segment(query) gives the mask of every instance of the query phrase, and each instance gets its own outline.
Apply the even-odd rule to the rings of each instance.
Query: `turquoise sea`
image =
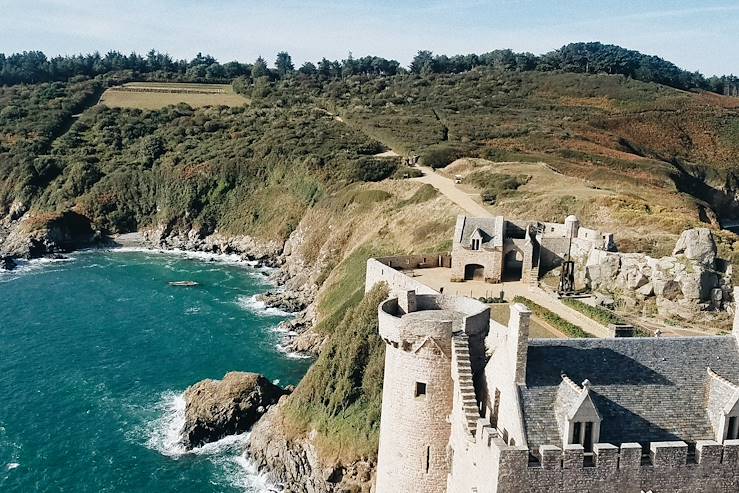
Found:
[[[298,383],[311,361],[292,357],[277,350],[281,335],[273,330],[287,315],[261,306],[252,297],[270,287],[264,273],[243,263],[216,262],[182,255],[140,251],[91,251],[72,254],[69,260],[33,262],[12,273],[0,273],[0,492],[238,492],[266,490],[262,480],[254,475],[240,451],[246,436],[231,437],[186,454],[177,443],[177,432],[184,415],[183,390],[203,378],[220,378],[231,370],[256,371],[283,385]],[[167,281],[194,280],[201,284],[194,288],[170,287]]]

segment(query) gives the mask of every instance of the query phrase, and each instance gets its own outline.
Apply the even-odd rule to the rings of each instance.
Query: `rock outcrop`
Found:
[[[636,302],[654,298],[660,316],[677,316],[690,320],[701,310],[719,306],[731,298],[731,266],[717,257],[716,243],[710,230],[702,228],[683,231],[671,256],[656,259],[643,254],[609,252],[593,250],[587,258],[583,274],[586,286],[596,292],[618,294],[622,300]]]
[[[263,376],[255,373],[237,372],[229,372],[221,381],[208,379],[191,386],[185,393],[186,406],[185,411],[185,424],[182,431],[182,443],[188,450],[220,439],[226,436],[241,433],[251,428],[270,406],[276,404],[286,391],[272,383]]]
[[[256,466],[259,472],[265,474],[271,483],[290,492],[299,493],[337,493],[341,492],[368,493],[372,490],[376,465],[372,460],[361,460],[345,465],[341,461],[322,458],[315,443],[317,436],[317,432],[310,432],[306,435],[296,436],[287,430],[287,426],[282,413],[282,403],[272,408],[255,426],[249,439],[246,454]]]
[[[277,260],[282,250],[282,242],[274,241],[262,241],[247,235],[228,235],[217,232],[209,233],[200,229],[194,228],[187,230],[177,230],[164,225],[140,232],[143,238],[148,244],[156,247],[168,249],[179,249],[191,251],[199,251],[220,254],[235,254],[246,260],[257,260],[265,265],[278,266]]]
[[[70,251],[89,246],[100,240],[100,234],[93,227],[89,219],[73,211],[67,211],[60,213],[46,213],[34,214],[28,213],[11,225],[8,235],[0,246],[2,253],[9,256],[24,258],[35,258],[51,254]]]
[[[4,256],[0,255],[0,270],[13,270],[17,265],[13,258],[9,256]]]

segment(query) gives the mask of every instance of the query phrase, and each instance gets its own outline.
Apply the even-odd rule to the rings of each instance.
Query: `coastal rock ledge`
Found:
[[[274,384],[260,374],[244,372],[230,372],[221,380],[206,379],[188,388],[185,394],[185,422],[182,432],[182,443],[187,450],[221,439],[226,436],[246,432],[266,412],[269,407],[277,403],[287,391]]]

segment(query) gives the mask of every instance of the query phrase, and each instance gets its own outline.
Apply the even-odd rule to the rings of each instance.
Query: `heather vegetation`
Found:
[[[506,194],[510,194],[514,192],[528,181],[530,177],[523,175],[514,176],[505,174],[488,173],[479,171],[468,174],[462,182],[471,184],[481,190],[480,194],[484,203],[495,204],[498,198]]]
[[[359,303],[346,311],[344,316],[333,325],[332,336],[318,359],[288,402],[286,411],[297,431],[305,432],[315,428],[320,434],[319,442],[324,457],[354,460],[359,457],[375,457],[379,432],[384,362],[384,344],[378,333],[377,306],[387,295],[387,286],[379,285],[363,297]]]

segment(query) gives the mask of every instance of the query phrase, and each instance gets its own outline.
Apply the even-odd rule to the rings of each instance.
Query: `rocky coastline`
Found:
[[[256,297],[268,307],[275,308],[291,314],[292,318],[282,323],[278,330],[284,335],[281,347],[285,352],[314,356],[319,353],[325,339],[312,332],[316,316],[314,303],[319,287],[315,279],[315,268],[302,261],[295,248],[295,233],[285,242],[258,240],[248,235],[225,235],[218,232],[206,235],[194,228],[188,231],[170,230],[164,227],[142,230],[136,236],[137,246],[169,250],[178,250],[207,253],[219,255],[236,255],[245,261],[253,262],[256,267],[267,267],[275,270],[269,277],[276,287]],[[112,238],[113,244],[120,245],[121,236]]]
[[[325,342],[324,337],[312,331],[316,317],[315,301],[320,284],[319,279],[326,266],[321,262],[310,262],[305,259],[301,247],[304,232],[299,228],[284,242],[259,240],[246,235],[205,234],[195,229],[184,231],[161,226],[127,234],[105,237],[91,227],[89,231],[82,227],[82,235],[52,228],[41,228],[42,232],[21,226],[23,219],[18,219],[0,231],[0,254],[4,265],[13,266],[15,257],[30,258],[46,257],[89,247],[114,248],[122,247],[155,249],[237,256],[244,261],[252,262],[255,267],[266,267],[275,269],[269,276],[275,287],[257,298],[266,305],[291,313],[294,317],[282,323],[283,342],[282,349],[287,352],[316,356]],[[219,393],[212,382],[205,381],[192,385],[191,392],[208,390],[203,394],[215,403],[220,399],[222,405],[205,406],[219,411],[213,417],[217,426],[200,426],[195,417],[191,421],[193,425],[183,430],[183,443],[190,448],[219,436],[224,429],[233,434],[253,427],[246,453],[260,472],[288,491],[323,492],[346,491],[369,492],[375,464],[363,461],[347,465],[331,460],[323,461],[313,444],[314,434],[290,439],[285,427],[280,403],[284,401],[285,391],[271,393],[265,401],[268,405],[249,406],[248,412],[242,413],[233,400],[216,398]],[[44,248],[26,248],[6,250],[7,245],[42,245]],[[237,414],[248,415],[248,419],[242,420],[234,418]]]
[[[226,436],[246,432],[274,405],[289,391],[274,384],[260,374],[244,372],[230,372],[221,380],[205,379],[188,388],[185,393],[185,423],[181,433],[182,444],[188,450],[219,440]]]

